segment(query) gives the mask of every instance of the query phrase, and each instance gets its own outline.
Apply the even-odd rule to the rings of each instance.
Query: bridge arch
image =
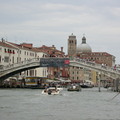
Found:
[[[49,58],[36,58],[20,62],[21,63],[17,63],[5,66],[0,70],[0,81],[7,79],[7,78],[23,71],[36,68],[41,67],[65,67],[69,65],[69,58],[55,58],[51,57]]]

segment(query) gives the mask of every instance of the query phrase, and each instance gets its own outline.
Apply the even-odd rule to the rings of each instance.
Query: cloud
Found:
[[[91,45],[93,49],[97,51],[104,50],[109,52],[109,51],[114,55],[118,56],[116,51],[118,51],[120,41],[119,43],[120,33],[119,35],[120,27],[120,22],[119,24],[120,18],[120,6],[119,8],[120,3],[119,0],[99,0],[101,1],[95,0],[67,0],[63,1],[63,0],[59,1],[53,0],[52,1],[46,0],[45,1],[39,0],[34,0],[36,1],[30,0],[17,0],[19,1],[14,0],[8,1],[10,0],[5,0],[1,2],[0,7],[0,16],[1,14],[0,24],[1,28],[0,33],[0,37],[2,37],[7,36],[8,40],[13,41],[16,39],[21,42],[24,42],[24,40],[29,40],[27,41],[33,42],[34,45],[38,45],[38,40],[41,41],[39,44],[56,45],[59,49],[62,45],[63,46],[65,51],[67,51],[67,42],[68,36],[72,33],[73,33],[77,36],[78,42],[79,43],[81,43],[81,39],[83,35],[83,33],[85,33],[87,38],[87,42]]]

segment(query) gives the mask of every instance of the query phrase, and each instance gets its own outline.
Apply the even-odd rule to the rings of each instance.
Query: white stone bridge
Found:
[[[35,58],[30,60],[20,62],[20,63],[11,64],[3,67],[3,68],[0,69],[0,81],[3,80],[7,79],[7,78],[23,71],[35,68],[40,67],[59,66],[57,67],[61,66],[64,66],[65,65],[63,61],[65,60],[69,60],[69,58],[41,58],[37,59],[39,58]],[[72,59],[74,60],[70,60],[70,64],[67,61],[66,66],[68,67],[71,66],[82,67],[90,70],[94,70],[101,74],[107,75],[108,76],[114,79],[119,78],[120,78],[120,71],[114,70],[112,68],[108,67],[104,67],[99,64],[94,63],[85,61],[78,59]],[[62,63],[61,61],[62,59]],[[49,62],[50,60],[50,64]],[[67,65],[69,64],[69,66]],[[41,61],[43,62],[40,62]]]

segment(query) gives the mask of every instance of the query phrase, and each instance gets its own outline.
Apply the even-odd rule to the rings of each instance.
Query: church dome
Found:
[[[92,50],[90,46],[86,43],[86,39],[83,35],[82,42],[82,43],[78,45],[77,49],[77,53],[87,53],[85,52],[89,53],[87,52],[92,52]]]

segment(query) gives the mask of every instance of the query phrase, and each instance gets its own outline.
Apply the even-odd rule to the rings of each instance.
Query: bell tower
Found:
[[[73,33],[69,36],[68,41],[68,56],[72,56],[70,57],[75,56],[76,56],[77,44],[76,36],[74,35],[73,34]]]

